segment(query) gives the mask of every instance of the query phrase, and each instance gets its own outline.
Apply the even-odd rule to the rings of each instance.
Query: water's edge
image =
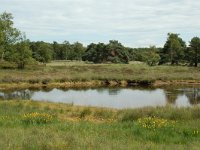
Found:
[[[26,82],[12,83],[0,83],[0,90],[4,90],[21,89],[26,89],[30,88],[34,89],[51,88],[89,88],[108,87],[136,87],[140,86],[149,87],[162,87],[172,85],[177,85],[194,86],[198,86],[200,85],[200,81],[194,80],[166,80],[168,81],[158,80],[155,81],[151,80],[107,80],[93,80],[89,81],[78,81],[60,82],[53,82],[33,83]]]

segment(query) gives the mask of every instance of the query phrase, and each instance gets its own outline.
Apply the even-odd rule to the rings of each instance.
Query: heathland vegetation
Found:
[[[136,63],[136,62],[128,64],[87,64],[84,62],[73,62],[56,61],[43,65],[27,65],[26,69],[22,70],[14,69],[0,69],[0,88],[12,88],[43,87],[41,86],[50,87],[87,87],[110,86],[123,86],[139,84],[140,85],[150,85],[154,84],[158,85],[169,84],[200,84],[200,72],[199,68],[183,66],[156,66],[150,67],[143,63]]]

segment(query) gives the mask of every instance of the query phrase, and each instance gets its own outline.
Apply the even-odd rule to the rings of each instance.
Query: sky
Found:
[[[15,27],[26,33],[26,37],[32,41],[41,41],[51,42],[55,41],[62,42],[66,40],[72,43],[78,41],[86,45],[93,42],[96,43],[101,42],[108,43],[109,40],[117,40],[126,46],[133,47],[146,47],[154,45],[158,47],[163,46],[167,38],[167,33],[171,32],[180,34],[184,41],[189,42],[193,36],[200,36],[200,0],[0,0],[0,13],[5,11],[13,14]]]

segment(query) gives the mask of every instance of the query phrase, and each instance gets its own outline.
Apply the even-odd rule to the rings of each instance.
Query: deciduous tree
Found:
[[[14,44],[22,39],[21,32],[17,29],[14,27],[13,18],[12,14],[10,13],[5,12],[1,14],[0,15],[0,52],[1,60],[5,60],[3,59],[7,56],[5,54],[6,52],[11,50],[13,44]]]

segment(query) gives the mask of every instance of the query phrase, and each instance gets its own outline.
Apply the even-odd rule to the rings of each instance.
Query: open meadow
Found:
[[[180,150],[185,149],[198,150],[200,146],[200,107],[188,108],[175,108],[169,107],[133,109],[122,110],[75,106],[58,103],[37,102],[26,100],[20,100],[18,101],[0,101],[0,149],[53,149],[112,149],[117,149],[122,150],[127,149],[175,149]]]

